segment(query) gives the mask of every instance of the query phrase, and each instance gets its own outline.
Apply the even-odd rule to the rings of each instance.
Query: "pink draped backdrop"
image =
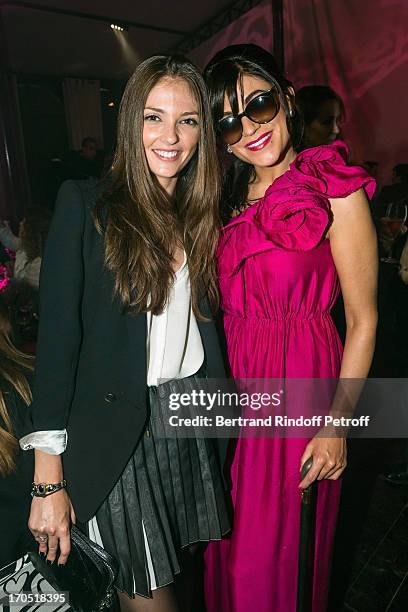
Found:
[[[344,138],[350,145],[353,159],[358,162],[370,159],[379,161],[380,181],[389,183],[392,166],[398,163],[408,163],[408,110],[408,1],[402,0],[284,0],[284,25],[286,74],[294,83],[296,88],[309,84],[329,84],[343,97],[347,112],[347,120],[344,127]],[[259,44],[269,50],[273,50],[272,18],[273,2],[268,0],[253,9],[190,54],[191,58],[203,67],[216,51],[230,44],[248,42]]]

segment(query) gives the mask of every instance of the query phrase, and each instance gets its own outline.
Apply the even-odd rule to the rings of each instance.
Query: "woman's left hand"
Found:
[[[302,456],[300,468],[310,457],[313,457],[313,464],[305,478],[301,482],[299,486],[302,490],[307,488],[310,484],[316,480],[328,479],[337,480],[344,470],[347,464],[347,447],[345,438],[335,437],[323,437],[324,431],[320,431],[308,444]]]

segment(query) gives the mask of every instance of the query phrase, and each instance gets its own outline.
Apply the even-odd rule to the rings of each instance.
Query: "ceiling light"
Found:
[[[111,27],[113,30],[123,32],[123,31],[128,28],[122,24],[123,25],[116,23],[111,23]]]
[[[114,102],[112,101],[108,103],[108,107],[114,107]]]

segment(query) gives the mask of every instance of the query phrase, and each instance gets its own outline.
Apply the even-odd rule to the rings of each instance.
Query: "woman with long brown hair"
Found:
[[[69,526],[72,520],[87,526],[89,535],[119,560],[118,588],[122,610],[170,612],[189,609],[174,592],[173,583],[182,569],[181,549],[200,541],[219,539],[229,529],[220,469],[224,450],[203,439],[169,439],[157,437],[156,424],[164,418],[170,392],[186,392],[198,385],[198,376],[222,377],[225,373],[211,308],[217,304],[214,255],[217,240],[219,181],[214,137],[204,82],[197,69],[183,58],[155,56],[140,64],[128,83],[120,107],[117,148],[112,170],[106,182],[95,190],[88,182],[66,182],[60,191],[43,262],[40,295],[40,324],[33,408],[34,431],[20,442],[25,449],[35,448],[35,483],[55,484],[57,490],[43,499],[34,495],[29,525],[48,561],[64,564],[70,552]]]
[[[33,358],[21,352],[14,346],[12,338],[12,327],[7,306],[4,301],[0,298],[0,543],[0,568],[14,560],[25,552],[22,548],[26,531],[26,524],[29,511],[29,494],[32,477],[32,457],[20,450],[17,438],[22,435],[29,405],[32,399],[29,381],[33,370]]]

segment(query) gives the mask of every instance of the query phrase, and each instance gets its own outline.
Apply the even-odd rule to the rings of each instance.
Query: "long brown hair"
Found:
[[[153,56],[139,65],[127,84],[119,110],[117,146],[106,193],[96,211],[97,230],[104,231],[105,247],[105,263],[115,276],[115,290],[125,308],[137,312],[149,310],[158,315],[166,305],[174,276],[172,268],[173,254],[177,245],[181,243],[186,251],[190,278],[193,311],[198,318],[204,318],[198,309],[201,292],[207,292],[214,309],[218,304],[215,259],[215,253],[220,223],[218,208],[220,192],[219,167],[208,99],[204,82],[197,68],[185,58],[172,56]],[[145,103],[152,88],[163,78],[183,79],[187,82],[198,105],[200,133],[197,151],[179,176],[174,195],[170,198],[150,171],[143,146],[143,124]]]
[[[27,373],[33,371],[33,358],[19,351],[12,342],[12,328],[6,304],[0,299],[0,476],[5,476],[11,473],[15,468],[15,459],[19,448],[18,441],[14,435],[12,423],[7,406],[7,392],[5,387],[13,388],[28,406],[32,400],[30,388],[26,377]]]

